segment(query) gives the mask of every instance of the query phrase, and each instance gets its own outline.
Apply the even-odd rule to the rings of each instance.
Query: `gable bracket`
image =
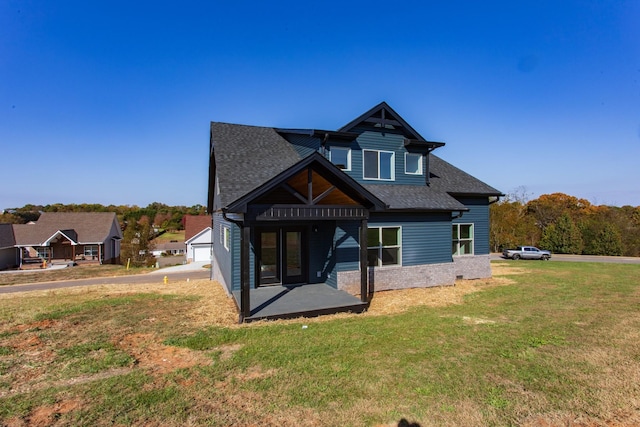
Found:
[[[314,199],[313,199],[311,204],[314,205],[316,204],[323,199],[337,188],[334,186],[332,186],[326,190],[321,194]]]
[[[306,204],[307,204],[308,200],[301,194],[287,183],[282,183],[282,187],[293,195],[297,198],[302,202]]]

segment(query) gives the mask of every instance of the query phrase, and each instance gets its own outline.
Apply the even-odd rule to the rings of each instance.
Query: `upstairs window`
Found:
[[[331,162],[335,164],[339,168],[346,171],[351,171],[351,149],[343,147],[330,147],[330,158]]]
[[[473,255],[474,251],[474,246],[473,242],[474,238],[473,224],[452,224],[452,253],[454,256],[463,255]]]
[[[423,157],[422,154],[414,153],[405,153],[405,173],[415,175],[421,175],[423,170],[422,161]]]
[[[364,179],[383,180],[395,180],[395,152],[368,150],[363,150],[363,171]]]

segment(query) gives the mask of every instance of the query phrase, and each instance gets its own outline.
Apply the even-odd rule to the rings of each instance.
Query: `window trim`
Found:
[[[83,256],[88,257],[93,257],[93,259],[97,258],[99,255],[99,245],[95,244],[97,245],[84,245],[83,252]],[[93,250],[93,249],[95,249],[95,255]],[[89,248],[89,254],[87,251]]]
[[[452,223],[452,256],[473,256],[475,253],[475,227],[474,223]],[[460,226],[470,226],[470,238],[464,238],[464,239],[460,237]],[[471,253],[460,253],[461,246],[461,242],[471,242]],[[456,239],[453,238],[453,227],[458,227],[458,238]],[[454,243],[456,245],[456,249],[457,250],[453,251],[453,247]]]
[[[224,248],[228,251],[230,250],[230,228],[223,225],[222,230],[222,234],[221,238],[224,240],[220,243],[222,243]]]
[[[374,226],[369,225],[367,228],[367,231],[374,229],[378,230],[378,246],[368,246],[367,242],[367,252],[371,249],[378,249],[378,264],[374,266],[366,265],[369,267],[381,268],[398,267],[402,267],[402,226],[398,225],[394,225]],[[392,264],[382,265],[382,250],[385,248],[398,248],[398,264]],[[397,229],[397,235],[398,245],[383,245],[381,234],[383,229]]]
[[[39,258],[48,259],[52,258],[53,254],[53,248],[49,246],[38,246],[40,247],[36,247],[36,251],[38,259]]]
[[[332,146],[329,151],[330,155],[330,161],[340,169],[344,171],[351,171],[352,167],[352,151],[350,147],[344,147]],[[347,164],[345,168],[344,169],[339,167],[333,160],[333,154],[334,150],[339,151],[347,151]]]
[[[394,151],[382,150],[366,149],[362,149],[362,170],[363,180],[389,181],[395,181],[395,157],[396,153]],[[378,164],[377,177],[366,177],[365,172],[366,174],[365,155],[366,152],[372,152],[377,153],[377,162]],[[381,167],[380,154],[383,153],[387,153],[391,154],[390,167],[391,168],[390,173],[391,178],[380,178],[381,174]]]
[[[405,174],[418,176],[423,174],[424,167],[423,166],[423,160],[424,156],[422,154],[418,153],[413,153],[405,152]],[[407,171],[407,157],[410,156],[418,156],[418,168],[419,172],[411,172]]]

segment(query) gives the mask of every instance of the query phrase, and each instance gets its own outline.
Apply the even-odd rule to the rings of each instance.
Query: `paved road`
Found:
[[[106,284],[120,284],[124,283],[133,284],[158,283],[162,283],[165,275],[167,276],[169,281],[176,281],[190,279],[205,279],[210,277],[210,273],[209,269],[179,271],[167,269],[167,271],[159,270],[152,273],[125,276],[105,277],[64,281],[45,282],[17,285],[0,286],[0,294],[12,293],[28,291],[45,290],[57,289],[70,287]]]
[[[584,262],[618,263],[629,264],[640,264],[640,257],[628,257],[606,256],[582,255],[575,255],[553,254],[551,260],[552,261]],[[505,260],[500,253],[491,253],[491,260]],[[510,259],[505,261],[511,261]]]

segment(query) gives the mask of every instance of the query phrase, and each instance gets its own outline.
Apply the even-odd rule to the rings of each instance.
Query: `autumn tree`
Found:
[[[138,221],[131,217],[126,223],[121,244],[121,258],[123,262],[129,262],[131,265],[139,267],[144,266],[151,266],[155,263],[155,259],[152,253],[153,247],[151,240],[153,236],[151,225],[148,217],[144,216]]]
[[[563,213],[556,222],[548,225],[544,230],[540,244],[543,248],[551,251],[555,253],[568,254],[581,254],[583,246],[582,236],[580,230],[572,220],[568,213]]]

